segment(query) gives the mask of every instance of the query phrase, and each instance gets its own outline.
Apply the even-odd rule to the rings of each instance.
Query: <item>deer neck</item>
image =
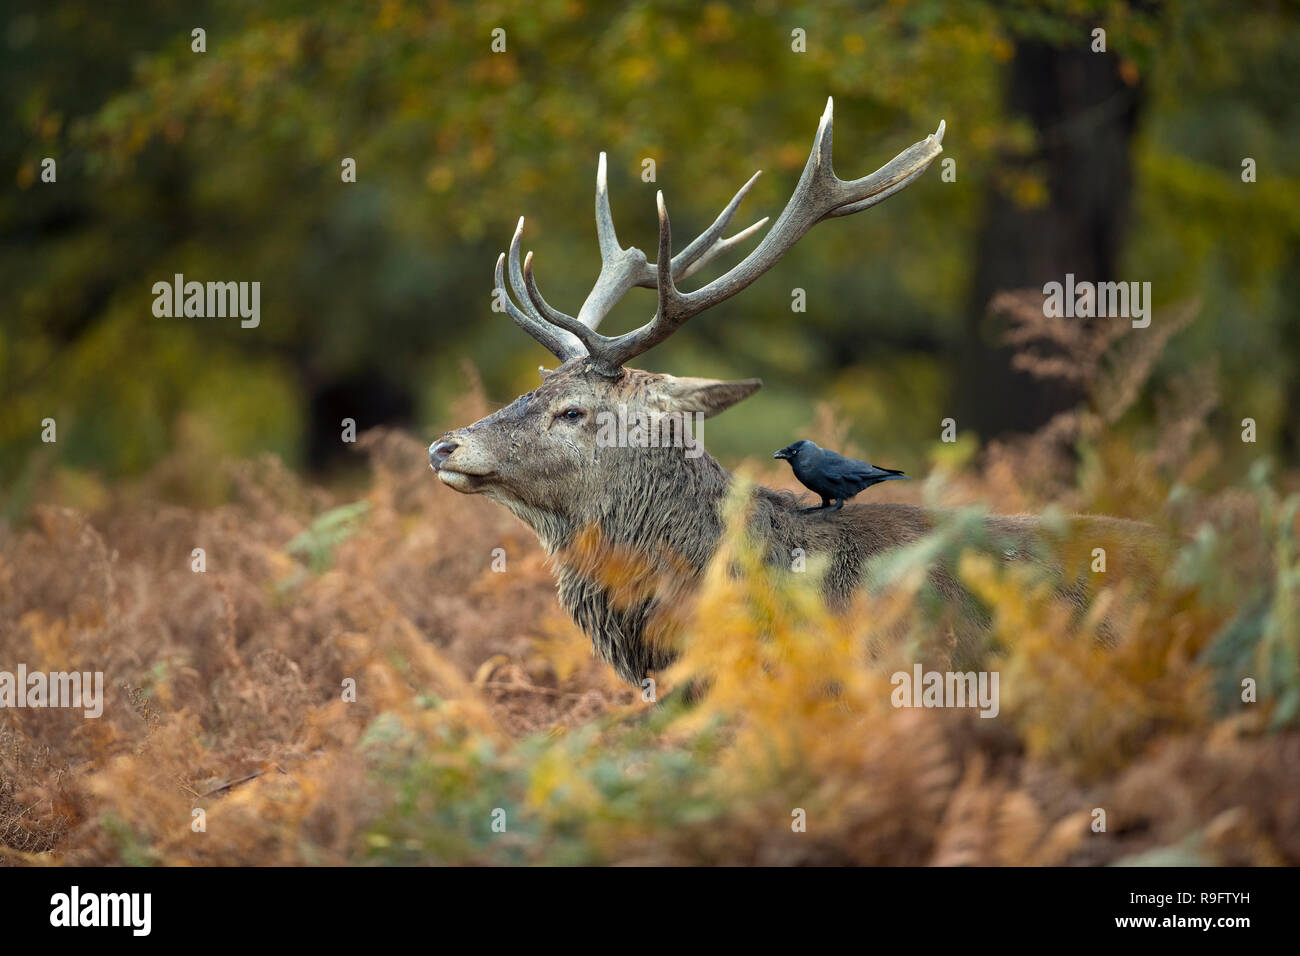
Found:
[[[680,612],[718,545],[722,530],[722,506],[733,477],[707,453],[688,460],[672,449],[629,460],[629,468],[608,483],[608,493],[581,514],[558,514],[531,509],[511,509],[535,530],[547,551],[557,579],[559,601],[591,639],[595,652],[613,665],[622,678],[637,684],[648,671],[662,670],[674,658],[668,633],[676,630],[671,615]]]
[[[580,514],[541,516],[529,521],[555,562],[562,567],[589,570],[602,559],[630,560],[634,554],[652,562],[689,566],[696,573],[703,570],[716,547],[721,531],[721,507],[733,477],[707,452],[694,459],[684,458],[679,450],[667,449],[640,457],[609,485],[609,491]]]

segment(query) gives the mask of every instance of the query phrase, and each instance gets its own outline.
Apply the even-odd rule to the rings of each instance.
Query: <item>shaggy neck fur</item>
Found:
[[[538,535],[548,551],[557,576],[560,601],[593,642],[594,652],[613,665],[622,679],[639,684],[648,672],[668,667],[675,655],[670,639],[683,608],[718,545],[722,532],[722,507],[733,477],[708,453],[688,460],[679,449],[602,449],[600,453],[617,459],[601,463],[615,472],[608,486],[623,489],[619,495],[602,495],[586,515],[560,514],[506,502]],[[851,505],[836,514],[799,515],[796,496],[758,486],[753,491],[750,530],[765,545],[769,562],[788,567],[796,547],[809,556],[829,555],[824,595],[832,606],[844,604],[859,582],[865,562],[873,553],[916,539],[932,526],[925,510],[908,505]]]

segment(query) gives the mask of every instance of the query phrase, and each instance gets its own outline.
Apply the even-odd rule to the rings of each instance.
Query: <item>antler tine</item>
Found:
[[[598,161],[595,217],[602,262],[600,276],[579,313],[578,320],[591,329],[595,329],[612,308],[634,286],[656,288],[658,267],[648,263],[643,252],[635,247],[623,248],[618,242],[609,201],[606,152],[600,152]],[[761,174],[760,170],[742,186],[710,227],[701,234],[670,261],[674,279],[684,279],[718,256],[746,240],[767,223],[767,217],[725,240],[721,237],[741,203]]]
[[[743,290],[784,256],[817,222],[827,218],[851,214],[881,202],[915,180],[942,151],[942,138],[946,127],[942,122],[936,132],[905,150],[874,173],[853,181],[843,181],[834,174],[832,158],[833,122],[833,99],[828,98],[806,166],[788,204],[758,246],[735,267],[693,293],[680,293],[674,285],[675,262],[670,258],[671,242],[666,210],[660,195],[660,263],[670,262],[669,270],[655,269],[660,305],[650,322],[591,351],[593,364],[607,374],[615,374],[623,364],[669,336],[688,319]]]
[[[768,221],[767,216],[726,240],[721,237],[741,203],[761,175],[761,170],[756,172],[736,193],[711,226],[699,235],[671,260],[672,275],[674,280],[680,280],[692,274],[723,252],[742,242],[761,228]],[[653,288],[657,282],[658,264],[651,264],[649,268],[649,275],[642,285]]]
[[[603,260],[614,259],[622,250],[618,241],[609,201],[607,178],[607,157],[605,151],[600,151],[598,161],[596,200],[596,220],[599,246]]]
[[[519,258],[524,221],[524,217],[520,217],[515,231],[510,242],[508,256],[508,271],[511,289],[527,314],[537,322],[543,322],[542,317],[532,304],[528,296]]]
[[[507,254],[501,253],[498,258],[495,269],[495,289],[499,292],[507,313],[514,322],[563,362],[571,358],[584,354],[585,350],[576,340],[569,337],[561,337],[561,333],[554,327],[548,323],[522,311],[517,307],[506,290],[504,273]]]
[[[658,190],[656,196],[656,201],[659,223],[658,261],[671,263],[668,270],[659,270],[657,279],[658,305],[655,318],[665,330],[664,337],[671,333],[687,316],[682,314],[683,296],[676,288],[671,269],[672,255],[671,226],[662,190]],[[617,349],[619,340],[614,342]]]
[[[764,227],[769,221],[769,217],[764,217],[738,233],[726,239],[720,239],[716,241],[696,260],[679,270],[675,261],[673,269],[674,279],[684,279],[694,274],[715,258],[744,242]]]
[[[858,201],[839,206],[827,213],[825,218],[839,217],[861,211],[880,202],[904,188],[921,175],[929,165],[929,160],[924,165],[908,171],[908,163],[902,163],[903,178],[899,179],[891,185],[886,186]],[[909,151],[905,151],[880,170],[862,179],[844,185],[852,188],[881,176],[882,173],[898,173],[893,168],[902,161]],[[946,129],[946,121],[941,120],[935,132],[916,146],[924,145],[932,140],[941,148]]]
[[[623,298],[630,289],[652,278],[644,253],[634,247],[622,248],[618,241],[609,202],[606,153],[602,151],[598,160],[595,214],[601,258],[601,270],[577,317],[577,321],[594,331],[614,305]]]
[[[547,322],[575,336],[581,342],[587,354],[594,354],[596,350],[608,346],[613,340],[599,334],[575,318],[553,308],[546,302],[537,286],[532,266],[533,252],[529,251],[526,256],[523,267],[523,281],[532,303],[540,312]]]

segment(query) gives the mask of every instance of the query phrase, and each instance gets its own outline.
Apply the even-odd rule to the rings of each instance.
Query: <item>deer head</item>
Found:
[[[633,415],[684,413],[707,418],[756,391],[758,379],[730,382],[676,377],[628,368],[626,364],[668,337],[692,317],[740,292],[768,270],[818,222],[859,212],[895,194],[920,176],[941,151],[945,124],[870,175],[847,182],[837,177],[832,168],[832,102],[828,100],[805,168],[788,204],[758,245],[736,266],[693,292],[682,291],[677,284],[754,235],[768,223],[766,217],[729,238],[722,236],[758,176],[758,172],[739,190],[710,227],[674,255],[668,214],[662,192],[657,195],[659,234],[657,262],[651,264],[641,250],[618,243],[609,203],[604,152],[598,162],[595,214],[602,264],[597,280],[575,318],[554,308],[543,298],[534,276],[532,251],[520,263],[521,217],[509,248],[496,262],[495,285],[510,317],[561,361],[558,369],[544,372],[541,386],[479,422],[445,434],[429,448],[430,463],[443,483],[458,492],[482,494],[502,502],[535,529],[549,549],[563,546],[574,530],[598,521],[632,536],[647,533],[647,513],[653,511],[653,524],[669,526],[685,517],[685,502],[692,496],[712,497],[726,483],[727,475],[710,456],[687,457],[679,448],[616,448],[598,442],[599,417],[625,411]],[[596,331],[602,319],[633,286],[656,290],[658,308],[646,324],[622,335],[606,336]],[[506,273],[517,304],[505,291]]]

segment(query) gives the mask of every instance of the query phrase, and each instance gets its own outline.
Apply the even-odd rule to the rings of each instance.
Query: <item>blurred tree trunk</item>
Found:
[[[342,463],[358,464],[358,459],[349,454],[349,446],[341,440],[344,419],[353,419],[357,436],[378,424],[409,428],[413,425],[415,401],[409,390],[397,376],[379,368],[364,368],[356,372],[324,381],[313,381],[308,377],[308,408],[306,464],[315,474]]]
[[[988,302],[997,291],[1041,287],[1050,280],[1063,281],[1068,271],[1081,280],[1113,280],[1128,212],[1132,181],[1131,146],[1143,93],[1134,73],[1127,83],[1117,54],[1090,52],[1084,31],[1079,46],[1066,49],[1035,41],[1020,41],[1014,55],[1007,88],[1008,112],[1027,121],[1037,134],[1034,152],[1004,159],[1002,175],[991,178],[980,232],[966,340],[958,386],[959,427],[973,427],[984,437],[1034,430],[1060,411],[1075,406],[1082,396],[1066,386],[1039,382],[1011,368],[1012,352],[1000,343],[1004,328],[1000,317],[988,314]],[[1033,207],[1007,193],[1008,181],[1030,171],[1043,179],[1046,199]]]
[[[1283,303],[1279,346],[1287,361],[1283,374],[1286,380],[1281,440],[1282,453],[1289,462],[1300,463],[1300,417],[1294,411],[1300,407],[1300,375],[1295,365],[1300,359],[1300,290],[1300,246],[1293,244],[1282,272],[1279,301]],[[1238,422],[1245,415],[1236,416]]]

